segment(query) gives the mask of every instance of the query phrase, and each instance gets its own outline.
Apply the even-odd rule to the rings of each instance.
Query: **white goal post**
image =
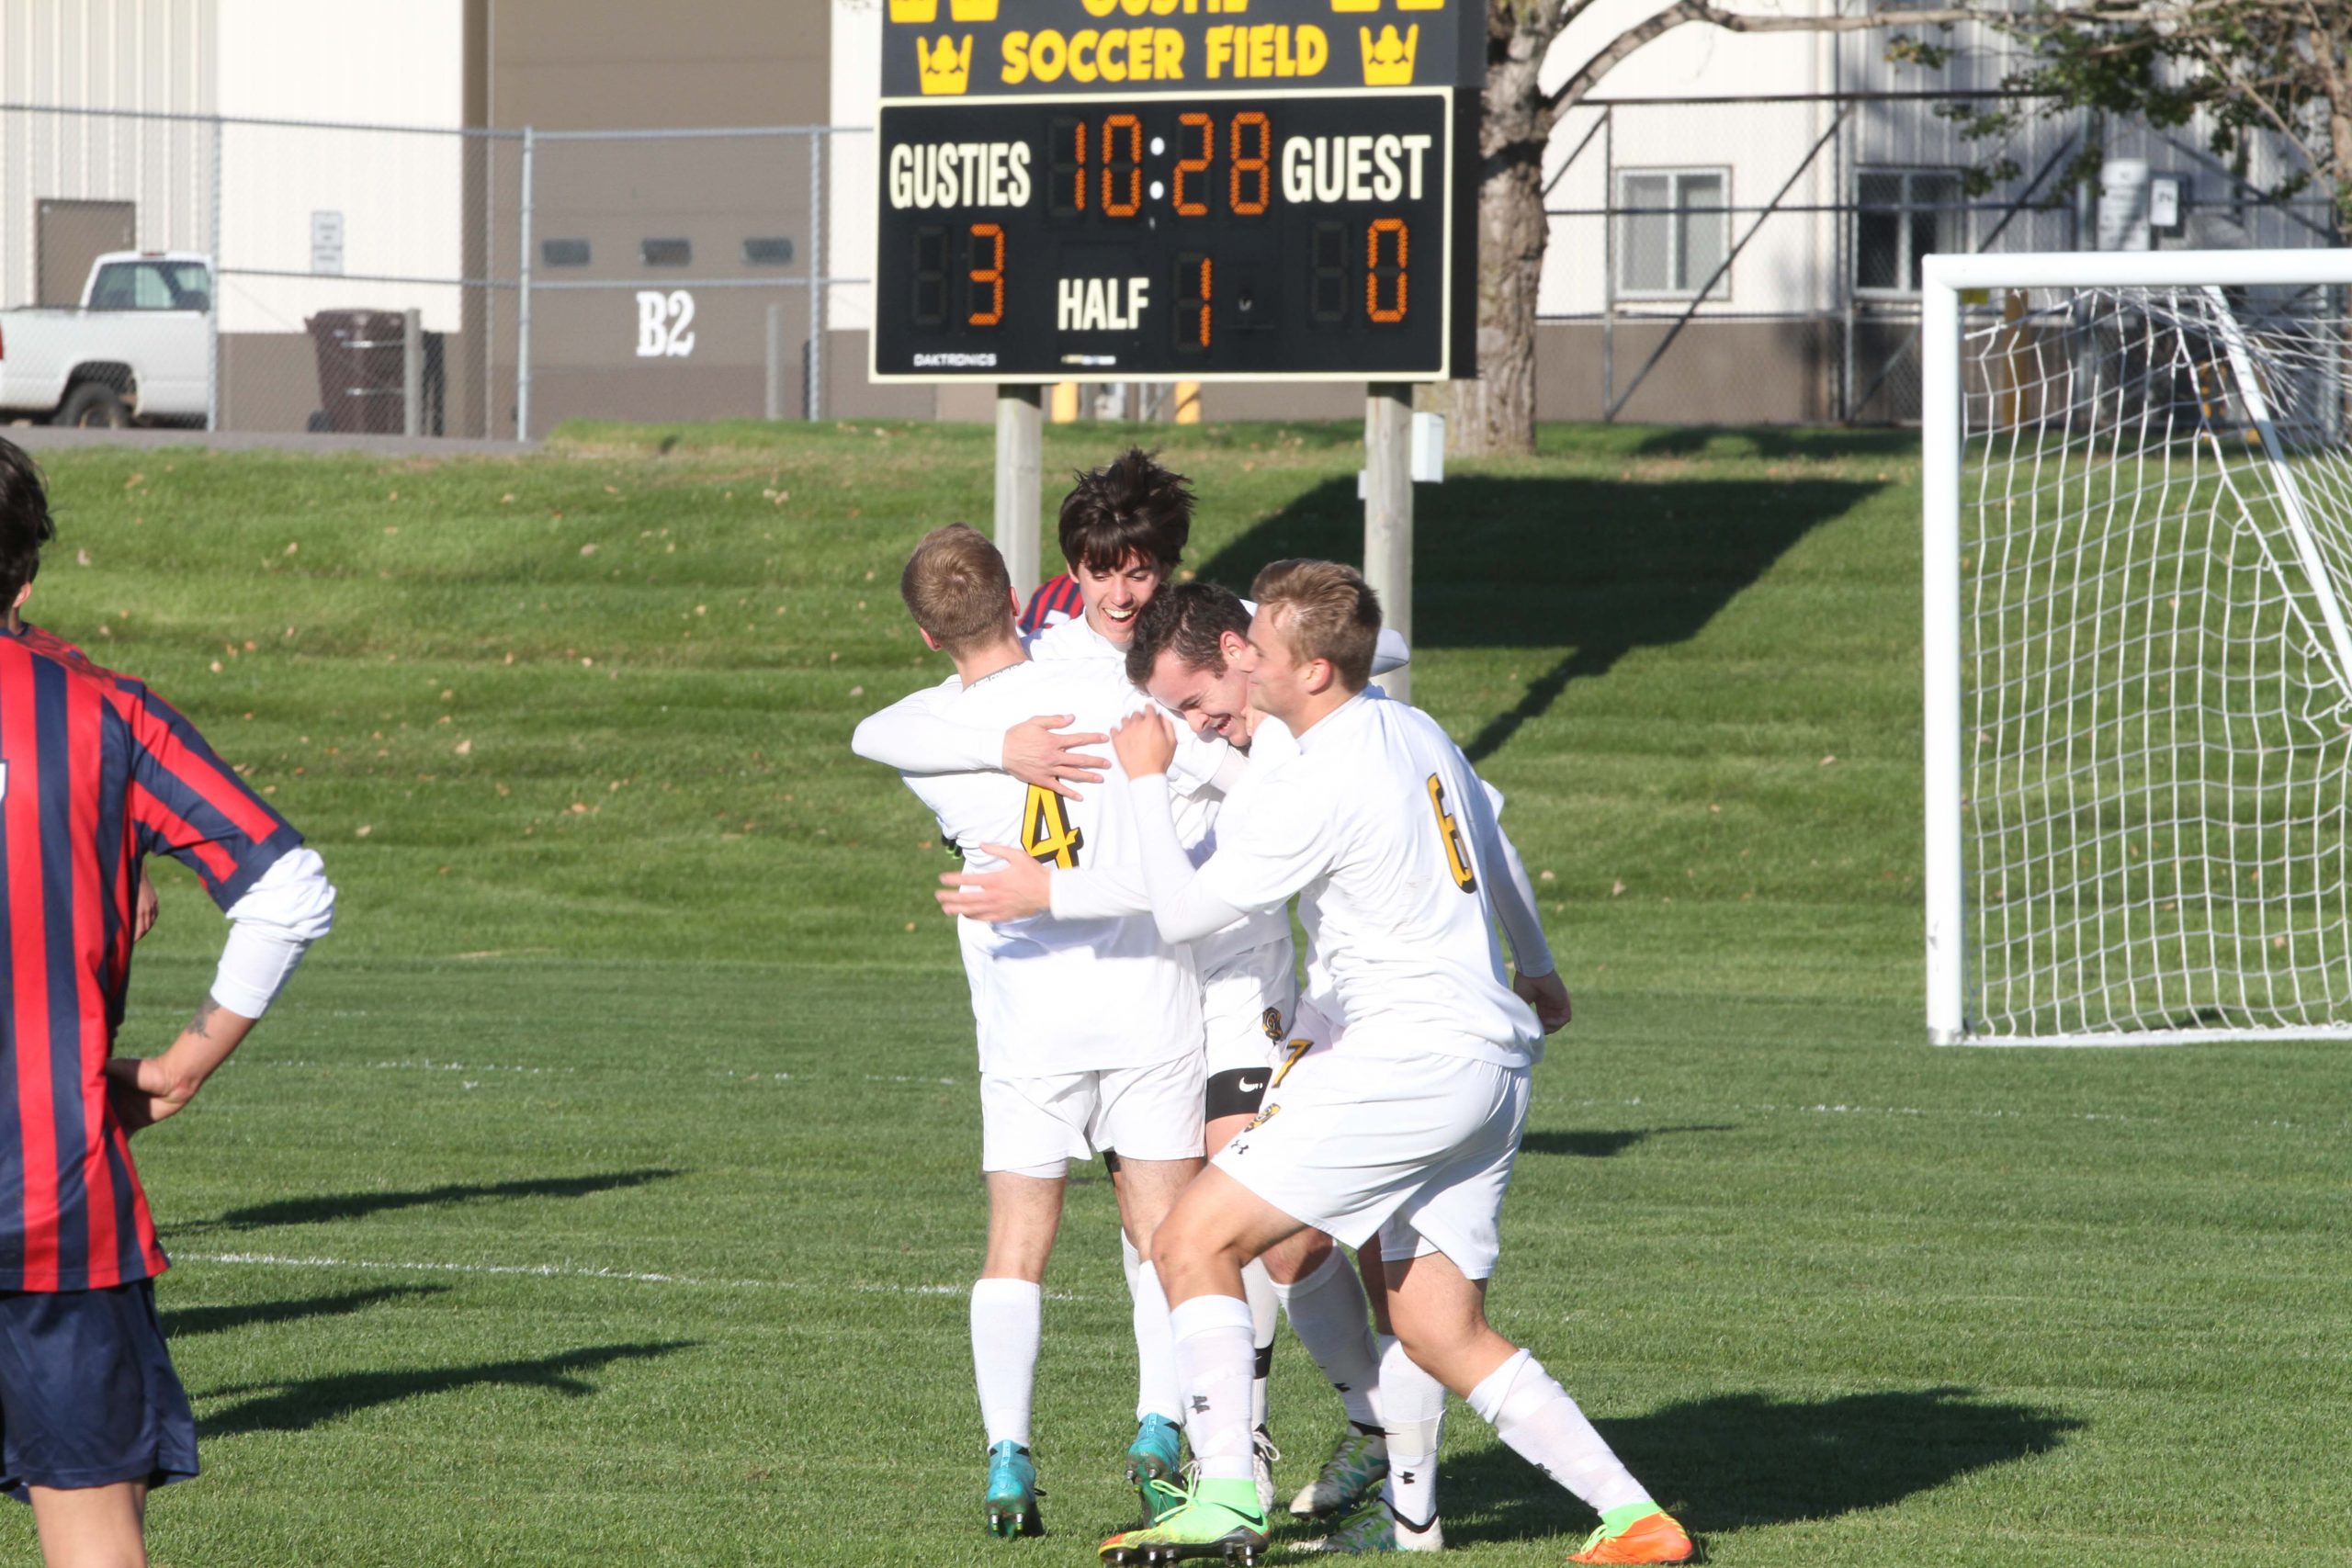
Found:
[[[2352,351],[2346,352],[2352,250],[2058,253],[1929,256],[1923,284],[1924,719],[1928,1032],[1934,1043],[2108,1045],[2352,1033]]]

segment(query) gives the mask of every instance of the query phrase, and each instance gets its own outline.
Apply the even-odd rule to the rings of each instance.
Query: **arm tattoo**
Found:
[[[208,996],[197,1011],[187,1027],[187,1032],[208,1040],[211,1038],[209,1034],[209,1026],[214,1015],[220,1010],[220,1005]]]

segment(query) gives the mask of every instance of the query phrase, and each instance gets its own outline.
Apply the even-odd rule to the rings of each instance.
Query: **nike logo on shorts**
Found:
[[[1261,1090],[1265,1086],[1264,1079],[1254,1082],[1244,1078],[1238,1081],[1237,1089],[1245,1093],[1253,1093]]]

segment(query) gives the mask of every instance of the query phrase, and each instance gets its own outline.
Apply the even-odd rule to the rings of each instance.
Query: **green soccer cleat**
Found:
[[[1313,1483],[1303,1489],[1290,1503],[1290,1512],[1296,1517],[1317,1517],[1351,1510],[1374,1495],[1388,1473],[1388,1466],[1385,1433],[1365,1431],[1351,1426],[1343,1435]]]
[[[1004,1539],[1042,1536],[1045,1532],[1037,1500],[1042,1495],[1035,1483],[1035,1465],[1027,1449],[1009,1439],[997,1443],[989,1452],[986,1506],[987,1527],[992,1535]]]
[[[1144,1417],[1125,1456],[1125,1478],[1138,1494],[1141,1524],[1146,1528],[1182,1506],[1185,1499],[1182,1479],[1182,1429],[1167,1417],[1155,1413]]]
[[[1237,1568],[1256,1568],[1268,1544],[1268,1517],[1258,1506],[1254,1482],[1246,1480],[1201,1480],[1181,1505],[1153,1524],[1110,1538],[1100,1550],[1101,1561],[1116,1568],[1155,1568],[1193,1560],[1217,1560]]]

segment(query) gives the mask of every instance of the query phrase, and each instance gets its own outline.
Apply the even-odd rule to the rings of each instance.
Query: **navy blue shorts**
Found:
[[[27,1502],[28,1484],[74,1490],[139,1480],[155,1487],[198,1474],[195,1423],[188,1400],[169,1359],[150,1280],[108,1288],[61,1292],[0,1292],[0,1490]]]

